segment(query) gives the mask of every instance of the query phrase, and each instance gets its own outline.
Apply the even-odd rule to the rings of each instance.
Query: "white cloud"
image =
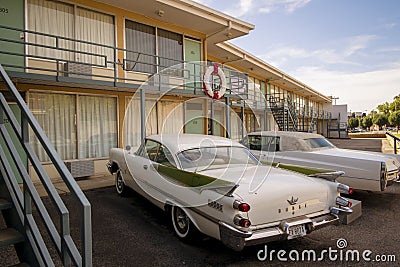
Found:
[[[292,13],[296,10],[308,4],[311,0],[288,0],[284,2],[286,2],[285,9],[287,13]]]
[[[281,11],[285,13],[290,14],[294,12],[298,9],[308,4],[312,0],[259,0],[255,1],[249,0],[237,0],[236,2],[232,1],[233,3],[232,7],[224,11],[232,16],[237,17],[242,17],[246,15],[258,13],[269,13]],[[200,0],[197,2],[206,1],[204,0]]]
[[[225,11],[224,12],[234,17],[241,17],[256,10],[256,6],[254,5],[252,0],[239,0],[237,3],[233,4],[231,8]]]
[[[308,50],[294,46],[282,44],[275,44],[274,47],[270,48],[267,53],[258,56],[276,67],[285,67],[289,62],[292,66],[296,60],[308,60],[308,62],[313,62],[313,64],[334,64],[357,65],[362,64],[352,59],[350,61],[350,57],[360,52],[367,47],[372,40],[376,39],[376,36],[372,35],[359,35],[335,41],[335,44],[340,43],[344,44],[337,46],[341,48],[326,48],[314,50]]]
[[[387,101],[391,101],[394,96],[399,94],[400,75],[400,67],[396,68],[376,71],[356,73],[350,73],[334,71],[330,71],[316,67],[302,67],[293,72],[292,75],[318,91],[326,95],[333,95],[339,97],[338,104],[348,104],[348,108],[354,111],[370,111],[378,105]]]
[[[358,35],[360,36],[355,36],[349,39],[349,45],[347,48],[344,52],[345,56],[349,56],[354,54],[358,51],[367,47],[368,43],[373,40],[377,38],[375,35]]]
[[[395,23],[388,23],[383,26],[385,29],[391,29],[397,26],[397,24]]]

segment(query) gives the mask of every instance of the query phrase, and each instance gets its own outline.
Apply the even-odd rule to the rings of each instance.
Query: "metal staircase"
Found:
[[[5,225],[0,231],[0,246],[13,246],[19,259],[19,266],[92,266],[92,240],[91,205],[45,135],[43,131],[4,69],[0,63],[0,84],[4,84],[8,91],[0,91],[0,139],[2,143],[0,151],[0,209]],[[77,209],[69,210],[64,203],[50,179],[29,142],[29,130],[33,133],[41,144],[58,173],[76,200],[74,204]],[[47,206],[45,206],[36,189],[30,176],[32,171],[37,174],[51,201],[52,208],[56,210],[56,214],[51,216]],[[70,216],[73,212],[82,220],[79,228],[80,238],[74,238],[71,234]],[[21,123],[18,122],[6,100],[5,93],[12,97],[12,102],[17,103],[21,113]],[[19,147],[23,149],[33,170],[28,171]],[[17,141],[11,139],[12,135],[17,136]],[[17,179],[22,179],[22,184],[18,184]],[[7,128],[6,123],[12,126]]]
[[[298,131],[298,120],[296,110],[289,96],[286,98],[282,98],[278,96],[272,96],[272,94],[269,98],[270,109],[271,109],[274,119],[278,126],[280,131]]]

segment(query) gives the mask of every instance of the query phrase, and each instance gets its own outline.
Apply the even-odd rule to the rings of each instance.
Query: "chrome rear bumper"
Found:
[[[306,234],[308,234],[315,230],[319,229],[331,224],[338,223],[339,219],[338,214],[342,212],[350,213],[351,209],[332,208],[330,213],[312,218],[302,216],[287,220],[281,222],[278,226],[261,229],[253,231],[243,231],[223,222],[219,222],[220,237],[223,244],[236,251],[241,251],[246,246],[261,244],[279,240],[287,240],[289,236],[289,228],[298,225],[305,225],[306,229]]]

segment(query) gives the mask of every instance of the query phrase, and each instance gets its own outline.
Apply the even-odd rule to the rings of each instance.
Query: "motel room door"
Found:
[[[24,40],[24,36],[22,31],[12,30],[0,28],[0,34],[1,38],[6,39],[10,41],[0,41],[0,63],[4,65],[5,64],[23,67],[25,62],[24,57],[24,45],[12,41],[18,41],[20,42]],[[20,29],[24,29],[24,0],[0,0],[0,25]],[[23,68],[4,67],[7,70],[24,72]],[[1,53],[1,51],[4,52],[19,54],[20,55],[12,55]]]
[[[185,61],[188,62],[185,67],[186,89],[191,90],[197,89],[201,89],[202,84],[201,77],[201,67],[200,63],[201,59],[201,43],[198,41],[186,38],[184,40],[184,47],[185,51],[184,55],[185,57]]]

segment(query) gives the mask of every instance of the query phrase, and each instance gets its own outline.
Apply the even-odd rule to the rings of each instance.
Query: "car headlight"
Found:
[[[387,170],[386,163],[385,162],[381,162],[381,174],[385,174],[386,175]]]

